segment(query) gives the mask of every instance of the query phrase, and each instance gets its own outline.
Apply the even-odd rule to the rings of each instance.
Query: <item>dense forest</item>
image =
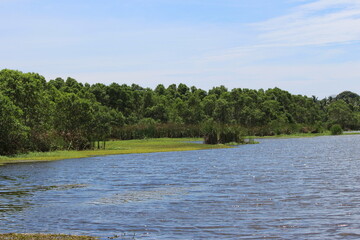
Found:
[[[347,90],[334,97],[330,97],[320,100],[313,96],[293,95],[286,91],[276,88],[265,90],[256,90],[237,88],[230,90],[223,86],[215,87],[207,91],[183,84],[166,86],[159,84],[155,89],[145,88],[135,84],[130,85],[113,83],[109,85],[98,83],[93,85],[80,83],[70,77],[66,79],[58,78],[48,81],[42,76],[36,73],[24,73],[14,70],[5,69],[0,71],[0,155],[8,155],[31,151],[48,151],[64,149],[88,149],[102,146],[101,142],[111,139],[129,139],[163,137],[204,137],[209,143],[237,141],[244,135],[268,135],[315,132],[322,132],[337,123],[344,129],[360,129],[360,96]]]

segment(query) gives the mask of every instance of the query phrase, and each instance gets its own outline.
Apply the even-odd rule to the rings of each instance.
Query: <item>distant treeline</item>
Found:
[[[159,84],[155,89],[145,88],[135,84],[130,85],[113,83],[109,85],[98,83],[93,85],[80,83],[71,78],[46,81],[44,77],[36,73],[23,73],[19,71],[5,69],[0,71],[0,156],[30,151],[47,151],[63,149],[88,149],[98,146],[98,142],[112,138],[119,139],[131,139],[161,137],[205,137],[211,142],[219,142],[238,141],[240,135],[265,135],[288,134],[302,132],[321,132],[328,129],[335,124],[340,124],[343,129],[360,129],[360,96],[350,91],[343,92],[336,96],[323,99],[292,94],[279,88],[254,90],[237,88],[230,90],[223,86],[215,87],[208,91],[204,91],[193,86],[189,87],[184,84],[166,86]]]

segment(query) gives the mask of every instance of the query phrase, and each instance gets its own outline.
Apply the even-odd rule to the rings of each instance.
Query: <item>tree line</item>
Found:
[[[37,73],[24,73],[16,70],[4,69],[0,71],[0,155],[8,155],[31,151],[48,151],[70,149],[80,150],[101,147],[100,143],[110,139],[128,139],[158,137],[206,137],[212,143],[226,141],[239,140],[239,135],[264,135],[287,134],[302,132],[321,132],[328,129],[334,124],[338,124],[345,129],[360,129],[360,97],[355,93],[346,90],[335,97],[324,98],[320,100],[314,96],[294,95],[278,88],[257,90],[238,88],[230,90],[223,86],[214,87],[208,91],[183,84],[165,86],[160,83],[155,89],[145,88],[135,84],[130,85],[114,83],[107,85],[99,83],[95,84],[83,84],[70,77],[66,79],[58,78],[48,81]],[[216,142],[214,135],[219,136]]]

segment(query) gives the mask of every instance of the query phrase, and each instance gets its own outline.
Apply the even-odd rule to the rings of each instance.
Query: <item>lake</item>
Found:
[[[0,166],[0,233],[16,232],[57,233],[98,236],[104,239],[111,237],[120,239],[360,239],[360,135],[345,136],[287,139],[260,139],[261,144],[240,146],[228,149],[162,153],[121,155],[25,164],[13,164]]]

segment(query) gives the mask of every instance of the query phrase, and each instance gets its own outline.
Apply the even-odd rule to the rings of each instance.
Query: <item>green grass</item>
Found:
[[[85,236],[76,236],[57,234],[20,234],[11,233],[7,234],[0,234],[0,239],[3,240],[97,240],[100,238]]]
[[[172,139],[168,138],[161,138],[157,139],[132,140],[120,141],[108,141],[106,144],[106,150],[101,149],[99,150],[71,151],[38,152],[34,152],[8,157],[4,156],[0,156],[0,165],[8,163],[30,162],[41,161],[50,161],[66,159],[91,157],[96,156],[109,155],[124,154],[141,153],[164,152],[182,151],[199,150],[221,148],[225,148],[228,146],[222,145],[209,145],[193,143],[189,141],[203,141],[199,138],[176,138]]]

